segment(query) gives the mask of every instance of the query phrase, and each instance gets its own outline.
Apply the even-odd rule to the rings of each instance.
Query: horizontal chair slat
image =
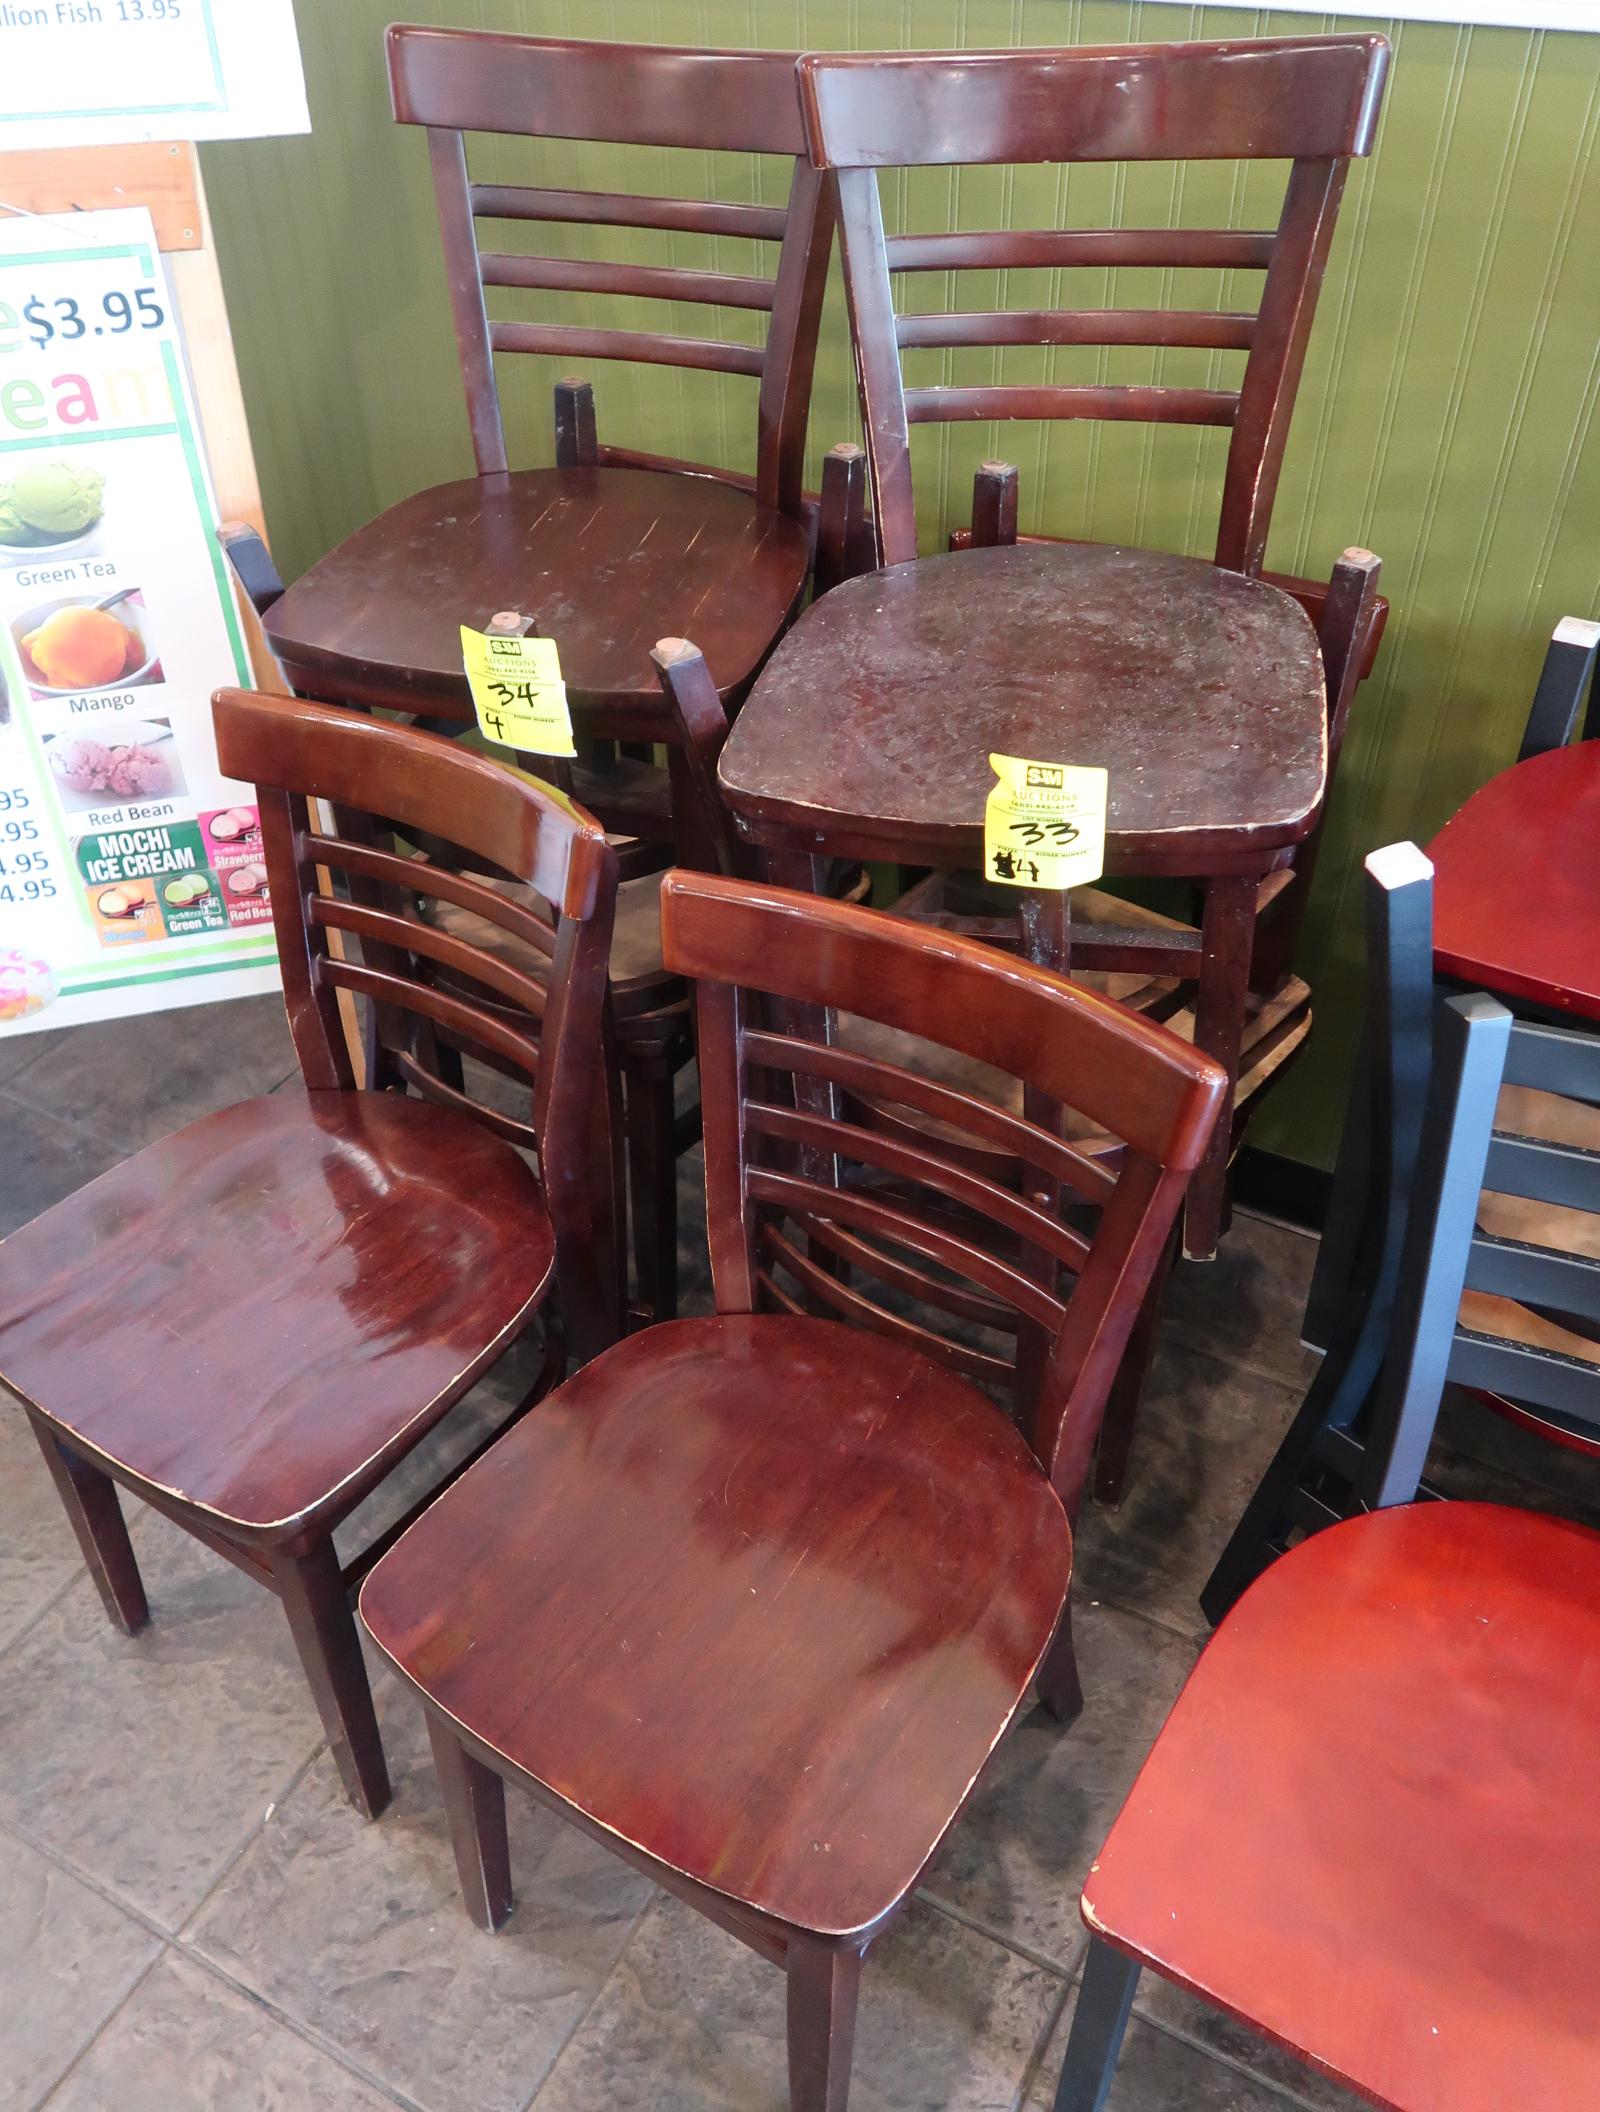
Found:
[[[302,837],[296,847],[301,861],[389,882],[418,895],[440,898],[481,916],[547,955],[554,954],[555,930],[527,908],[472,877],[437,864],[318,833]]]
[[[770,311],[775,301],[775,282],[770,279],[659,266],[641,266],[486,252],[480,256],[480,275],[485,286],[560,291],[580,291]]]
[[[490,340],[493,351],[601,358],[741,374],[759,378],[764,371],[765,349],[712,339],[697,339],[650,333],[556,325],[495,322],[490,324]]]
[[[906,419],[912,424],[962,420],[1015,419],[1080,419],[1232,426],[1240,402],[1236,392],[1173,388],[1151,385],[1108,386],[1070,385],[1000,385],[967,387],[937,386],[905,390]]]
[[[1600,1211],[1600,1153],[1496,1132],[1492,1137],[1482,1186],[1489,1191],[1572,1208]]]
[[[746,1107],[746,1122],[750,1133],[811,1146],[876,1167],[933,1190],[1001,1225],[1075,1271],[1082,1271],[1090,1246],[1082,1236],[991,1181],[926,1151],[854,1124],[753,1100]]]
[[[737,202],[729,203],[566,189],[472,184],[471,209],[477,218],[599,225],[741,237],[781,243],[787,221],[784,209]]]
[[[1248,350],[1254,340],[1256,318],[1251,314],[1153,310],[1010,310],[904,315],[897,318],[897,339],[902,348],[1001,345],[1145,346]]]
[[[890,237],[885,244],[890,271],[1139,266],[1217,269],[1266,269],[1271,263],[1277,238],[1275,233],[1237,230],[1162,230],[1101,229],[930,233]]]
[[[318,895],[311,898],[309,912],[311,923],[390,945],[432,961],[502,994],[518,1009],[542,1020],[547,995],[538,983],[515,968],[446,931],[423,922],[340,899]]]
[[[1449,1378],[1453,1384],[1501,1394],[1520,1404],[1548,1409],[1600,1427],[1596,1414],[1595,1366],[1586,1360],[1465,1331],[1458,1333],[1450,1355]]]
[[[523,1122],[450,1086],[404,1050],[395,1056],[396,1068],[421,1096],[435,1103],[469,1115],[500,1137],[521,1148],[537,1153],[539,1143],[538,1134],[531,1122]],[[525,1075],[517,1071],[518,1083],[528,1084]]]
[[[812,1249],[820,1248],[868,1275],[954,1317],[1009,1335],[1016,1335],[1019,1321],[1013,1309],[920,1269],[904,1258],[891,1256],[844,1227],[803,1213],[792,1218]]]
[[[1115,1191],[1116,1174],[1060,1140],[981,1099],[858,1052],[789,1035],[753,1030],[746,1034],[743,1045],[746,1063],[841,1085],[867,1098],[908,1106],[956,1128],[979,1142],[1007,1151],[1100,1205]]]
[[[445,993],[403,977],[324,955],[315,964],[316,979],[321,984],[350,991],[416,1013],[455,1031],[469,1042],[479,1042],[510,1057],[532,1078],[539,1063],[539,1045],[496,1019]]]
[[[1470,1243],[1466,1282],[1469,1289],[1508,1298],[1532,1307],[1540,1307],[1600,1320],[1600,1260],[1477,1233]]]
[[[1012,1378],[1012,1365],[1007,1359],[976,1349],[888,1311],[808,1258],[776,1227],[768,1223],[760,1228],[760,1243],[771,1264],[782,1269],[809,1292],[813,1299],[839,1316],[904,1343],[923,1354],[951,1365],[975,1380],[1004,1383]]]
[[[746,1174],[747,1191],[752,1201],[780,1207],[797,1220],[809,1214],[859,1225],[966,1278],[1053,1333],[1066,1312],[1062,1302],[1020,1270],[977,1247],[933,1227],[908,1212],[863,1193],[763,1167],[751,1167]]]

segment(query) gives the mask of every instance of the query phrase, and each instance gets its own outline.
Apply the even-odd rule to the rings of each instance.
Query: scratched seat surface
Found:
[[[693,637],[724,694],[746,683],[802,593],[808,570],[807,532],[799,522],[728,485],[702,477],[616,467],[495,473],[430,488],[402,501],[353,534],[290,587],[264,620],[272,645],[296,686],[327,697],[472,717],[458,632],[510,607],[533,617],[535,630],[556,640],[570,699],[581,705],[632,704],[660,711],[659,679],[648,654],[664,635]]]

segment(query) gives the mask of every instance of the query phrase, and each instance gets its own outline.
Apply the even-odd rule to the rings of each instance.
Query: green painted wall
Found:
[[[1359,695],[1301,963],[1317,992],[1318,1026],[1307,1056],[1263,1114],[1256,1141],[1314,1164],[1331,1162],[1361,998],[1358,865],[1366,849],[1407,834],[1425,840],[1471,790],[1512,757],[1544,638],[1561,614],[1600,615],[1600,157],[1600,38],[1091,0],[680,0],[421,0],[415,18],[486,27],[645,40],[826,48],[1122,41],[1383,26],[1396,44],[1378,155],[1354,173],[1303,388],[1268,559],[1277,568],[1324,575],[1345,544],[1377,550],[1395,610],[1377,678]],[[402,494],[470,469],[421,136],[390,121],[379,38],[395,0],[300,0],[300,23],[314,125],[311,137],[211,146],[203,160],[273,542],[288,577]],[[1024,527],[1206,552],[1214,529],[1220,436],[1116,427],[925,429],[919,493],[928,548],[963,512],[973,464],[997,453],[1022,466]],[[1079,170],[1061,192],[1054,172],[928,172],[904,181],[889,210],[918,226],[1044,224],[1064,208],[1079,224],[1220,224],[1234,203],[1231,171]],[[747,466],[753,441],[753,382],[595,364],[603,432],[615,440]],[[545,151],[539,180],[744,197],[774,173],[704,157],[560,146]],[[1203,380],[1235,355],[1047,352],[957,352],[956,379],[1092,375]],[[812,413],[813,451],[856,433],[853,382],[835,288]],[[507,387],[513,444],[528,463],[548,459],[548,362],[522,359]],[[617,234],[612,255],[752,269],[748,245]],[[1116,287],[1075,285],[1086,304],[1171,300],[1161,274],[1120,272]],[[1239,224],[1270,224],[1276,172],[1257,171],[1237,202]],[[750,319],[686,310],[677,327],[737,336]],[[1183,297],[1230,305],[1221,275],[1190,275]],[[1049,296],[1049,274],[1009,274],[1011,303]],[[596,304],[572,296],[563,312],[580,321]]]

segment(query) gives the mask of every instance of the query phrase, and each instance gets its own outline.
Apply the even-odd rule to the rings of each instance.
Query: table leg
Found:
[[[1226,1225],[1226,1189],[1232,1138],[1232,1099],[1237,1080],[1247,1001],[1259,879],[1252,875],[1220,875],[1207,881],[1202,927],[1202,951],[1195,1005],[1195,1046],[1220,1061],[1228,1075],[1228,1095],[1208,1149],[1191,1183],[1184,1214],[1183,1250],[1187,1259],[1212,1259]]]

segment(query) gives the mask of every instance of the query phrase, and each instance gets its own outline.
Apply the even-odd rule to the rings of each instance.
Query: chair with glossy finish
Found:
[[[361,1599],[368,1630],[425,1702],[469,1910],[488,1927],[510,1910],[503,1781],[516,1782],[786,1969],[793,2112],[845,2112],[859,1965],[940,1843],[1035,1674],[1059,1710],[1078,1699],[1067,1617],[1071,1531],[1107,1383],[1223,1093],[1219,1067],[1133,1014],[993,950],[868,910],[758,885],[678,871],[663,886],[664,957],[697,984],[715,1316],[644,1330],[588,1366],[461,1479],[371,1573]],[[1005,1110],[812,1035],[829,1011],[953,1045],[1118,1132],[1127,1147],[1115,1173]],[[937,1118],[946,1142],[909,1143],[854,1121],[835,1089]],[[1029,1169],[1025,1192],[1005,1190],[963,1162],[967,1140],[1013,1152]],[[880,1186],[829,1178],[835,1160],[878,1174]],[[985,1392],[1011,1400],[1020,1429]]]
[[[973,870],[990,750],[1109,768],[1108,872],[1175,874],[1205,883],[1205,918],[1183,953],[1196,982],[1197,1039],[1236,1076],[1254,982],[1270,993],[1288,972],[1284,942],[1258,961],[1256,920],[1314,829],[1326,789],[1325,701],[1307,666],[1312,626],[1293,596],[1259,578],[1290,418],[1349,158],[1370,151],[1388,51],[1381,37],[1334,37],[1065,50],[805,56],[799,72],[811,157],[837,179],[841,240],[862,400],[874,530],[886,577],[847,582],[798,627],[756,694],[782,687],[782,718],[854,793],[848,817],[799,761],[763,776],[736,738],[741,814],[761,839],[819,809],[818,837],[879,834],[878,856]],[[1067,544],[1015,546],[1015,486],[980,476],[975,547],[908,567],[917,552],[910,432],[920,423],[996,418],[1114,420],[1225,427],[1231,432],[1214,564],[1152,552]],[[878,181],[886,168],[1220,161],[1291,163],[1276,228],[1007,230],[885,234]],[[1263,274],[1259,309],[1035,308],[895,315],[896,274],[1150,269],[1227,274]],[[1026,347],[1169,349],[1244,360],[1234,388],[1059,382],[905,385],[901,355],[954,349]],[[1046,964],[1171,970],[1174,940],[1089,935],[1073,950],[1062,905],[1029,910],[1028,951]],[[888,756],[886,768],[862,774],[795,715],[795,695],[848,696],[864,740]],[[1208,1256],[1222,1228],[1229,1138],[1220,1131],[1185,1217],[1186,1251]],[[1081,680],[1099,711],[1080,726],[1054,700]],[[934,652],[954,636],[958,655],[935,667]]]
[[[256,786],[289,1021],[305,1084],[214,1113],[142,1151],[0,1243],[0,1378],[21,1399],[112,1621],[131,1633],[147,1620],[147,1604],[115,1489],[119,1482],[281,1597],[351,1803],[373,1817],[389,1798],[387,1773],[348,1592],[401,1526],[342,1568],[332,1533],[538,1317],[545,1325],[544,1365],[524,1408],[565,1373],[567,1340],[584,1357],[618,1338],[621,1303],[602,1019],[616,864],[599,825],[558,796],[445,741],[304,701],[219,691],[214,706],[222,770]],[[417,860],[391,847],[396,834],[437,836],[535,887],[559,908],[551,972],[541,988],[461,941],[422,929],[396,909],[416,882]],[[490,1047],[522,1072],[531,1120],[466,1101],[439,1075],[435,1029]],[[426,963],[446,963],[544,1016],[539,1046],[425,979]],[[357,1090],[336,999],[345,990],[373,1002],[380,1085],[420,1093]],[[448,871],[429,883],[505,927],[521,915],[489,890]],[[314,802],[330,802],[333,828],[318,823]]]
[[[267,633],[292,683],[333,699],[471,721],[458,632],[502,609],[520,610],[557,643],[580,741],[650,743],[662,739],[661,709],[648,651],[665,630],[694,630],[724,695],[735,704],[799,604],[809,571],[809,530],[801,484],[806,417],[832,221],[826,184],[805,159],[790,53],[689,49],[398,25],[387,32],[395,117],[426,129],[477,475],[405,498],[312,567],[266,614]],[[513,471],[501,417],[495,357],[529,353],[636,362],[747,377],[756,384],[756,473],[744,477],[601,446],[587,383],[558,387],[554,467]],[[469,179],[467,134],[551,143],[587,141],[785,160],[791,168],[787,204],[731,203]],[[764,344],[489,314],[486,295],[688,303],[768,317]],[[667,803],[645,764],[601,752],[576,777],[575,790],[610,829],[671,840]],[[676,251],[689,236],[709,244],[706,268],[591,261],[569,253],[572,230],[653,230]],[[484,223],[555,230],[550,256],[479,246]],[[770,276],[712,268],[723,240],[778,250]]]
[[[1496,2112],[1508,2103],[1579,2112],[1593,2104],[1600,2049],[1593,1985],[1600,1917],[1595,1890],[1572,1879],[1600,1854],[1600,1824],[1585,1786],[1600,1744],[1600,1708],[1587,1669],[1600,1655],[1600,1535],[1561,1520],[1477,1503],[1414,1503],[1446,1378],[1537,1388],[1600,1419],[1600,1371],[1575,1369],[1559,1351],[1479,1335],[1461,1294],[1571,1301],[1600,1316],[1597,1265],[1475,1229],[1483,1184],[1600,1207],[1600,1160],[1496,1133],[1496,1107],[1506,1079],[1600,1099],[1600,1045],[1565,1031],[1517,1025],[1499,1001],[1479,993],[1438,1003],[1436,1058],[1388,1347],[1357,1469],[1363,1515],[1297,1545],[1244,1593],[1199,1661],[1087,1879],[1082,1909],[1092,1937],[1055,2112],[1101,2112],[1141,1969],[1146,1965],[1390,2112]]]

